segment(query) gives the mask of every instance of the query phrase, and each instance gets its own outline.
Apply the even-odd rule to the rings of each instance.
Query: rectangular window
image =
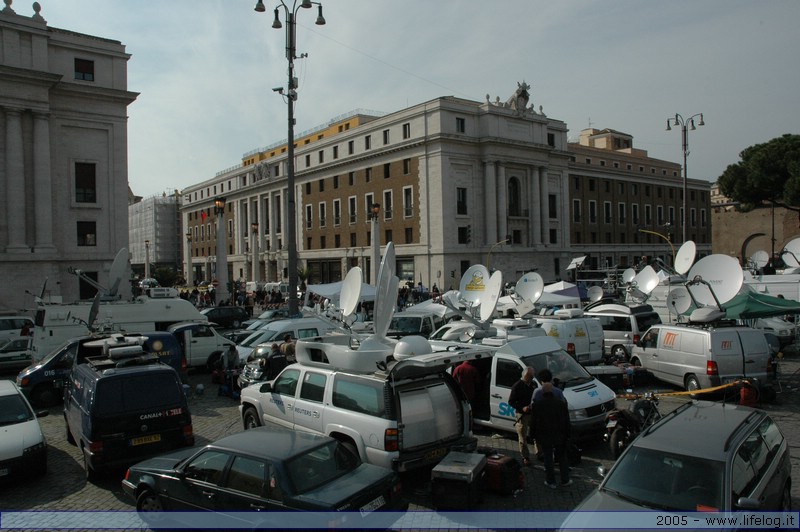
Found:
[[[366,168],[365,171],[365,180],[368,184],[371,180],[372,176],[372,168]]]
[[[357,219],[357,201],[355,196],[348,197],[348,205],[349,223],[352,224],[356,223]]]
[[[675,208],[673,207],[669,207],[668,213],[669,217],[668,222],[673,225],[675,224]]]
[[[370,150],[371,148],[371,135],[366,135],[364,138],[364,149],[366,150]]]
[[[410,132],[410,123],[406,123],[402,125],[402,129],[403,139],[409,139],[411,135]]]
[[[333,146],[332,152],[332,156],[334,160],[339,158],[339,153],[338,146]]]
[[[696,209],[691,207],[690,212],[690,226],[695,227],[697,223],[697,216]]]
[[[596,201],[594,200],[590,200],[589,203],[589,222],[592,223],[596,223],[597,221],[597,210]]]
[[[382,206],[384,214],[384,220],[391,220],[393,215],[392,211],[393,199],[391,190],[387,191],[384,191],[383,195],[383,199],[384,205]]]
[[[411,187],[403,187],[403,199],[404,217],[408,218],[413,216],[413,191]]]
[[[307,182],[305,185],[305,191],[306,195],[310,195],[311,193],[311,182]]]
[[[457,199],[457,215],[468,215],[467,194],[467,188],[463,187],[456,187]]]
[[[384,177],[385,179],[390,177],[390,163],[384,163],[383,168]]]
[[[369,193],[364,196],[365,200],[365,213],[367,213],[367,221],[371,215],[372,209],[373,204],[375,203],[373,194]]]
[[[357,243],[357,238],[356,233],[352,232],[354,233],[350,233],[350,247],[356,247]]]
[[[323,150],[319,150],[318,153],[318,161],[319,163],[323,163],[324,161],[324,152]]]
[[[639,205],[637,204],[632,204],[631,208],[632,212],[632,224],[635,225],[639,225]]]
[[[457,228],[457,238],[459,244],[466,244],[470,243],[471,239],[471,226],[461,226]]]
[[[385,131],[384,129],[382,133],[383,137],[383,144],[385,145],[389,144],[390,140],[390,131],[391,130],[387,129]]]
[[[96,231],[96,222],[92,221],[77,221],[77,246],[97,246]]]
[[[352,140],[348,141],[348,153],[349,155],[353,155],[354,153],[354,142],[355,141]]]
[[[321,227],[325,227],[326,225],[326,204],[325,202],[321,202],[318,206],[319,210],[319,226]]]
[[[549,241],[552,245],[557,243],[557,230],[555,229],[550,229],[549,232]]]
[[[320,235],[320,249],[326,249],[326,236],[322,235],[321,237]]]
[[[333,220],[334,226],[338,226],[341,225],[341,203],[339,199],[335,199],[333,202],[333,215],[334,219]],[[339,247],[338,245],[335,247]]]
[[[649,225],[652,224],[652,206],[650,205],[645,205],[645,225]]]
[[[90,60],[74,58],[74,79],[86,81],[94,81],[94,61]]]
[[[348,177],[348,185],[350,186],[354,186],[355,180],[355,172],[349,172]]]
[[[707,223],[706,215],[706,211],[705,209],[701,209],[700,212],[701,227],[706,227]]]
[[[312,222],[313,210],[311,205],[306,205],[306,229],[311,229],[312,227]]]
[[[325,188],[325,181],[324,179],[320,179],[318,183],[319,183],[319,192],[324,192]]]
[[[618,223],[621,224],[625,224],[626,222],[626,204],[621,202],[619,203],[618,204]]]
[[[611,202],[604,202],[604,222],[609,225],[612,221],[612,213]]]
[[[573,199],[573,222],[578,223],[580,223],[581,219],[581,200],[577,199]]]
[[[338,234],[336,234],[335,237],[335,243],[334,247],[336,248],[340,248],[341,246],[341,236]]]
[[[339,185],[339,177],[340,176],[337,175],[333,176],[333,187],[334,189],[338,189]]]
[[[305,156],[305,164],[306,168],[310,167],[311,165],[310,153]]]
[[[410,174],[410,159],[407,158],[403,160],[403,174],[406,175]]]
[[[385,236],[384,234],[385,240],[383,241],[387,242],[389,242],[393,241],[393,236],[392,231],[391,229],[387,229],[386,231],[385,229]]]
[[[656,221],[658,225],[663,225],[665,221],[664,218],[663,206],[659,205],[657,207],[657,219]]]
[[[465,133],[466,126],[466,122],[465,118],[456,117],[456,131],[459,133]]]
[[[550,219],[558,219],[557,200],[557,196],[551,193],[548,197],[548,211]]]
[[[405,231],[405,244],[409,244],[413,243],[413,229],[411,228],[405,228],[404,233]]]
[[[555,147],[555,135],[552,133],[548,133],[547,136],[547,142],[548,146]]]
[[[97,203],[96,182],[96,163],[83,163],[75,162],[75,203]]]

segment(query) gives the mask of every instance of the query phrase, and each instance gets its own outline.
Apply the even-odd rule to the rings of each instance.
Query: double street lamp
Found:
[[[191,288],[194,283],[193,275],[192,254],[192,233],[190,229],[185,235],[186,239],[185,253],[186,269],[186,286]]]
[[[324,26],[325,20],[322,14],[322,7],[320,3],[307,0],[302,0],[298,6],[297,0],[292,1],[291,8],[282,0],[274,9],[274,20],[271,28],[279,29],[283,27],[280,20],[280,10],[283,9],[286,23],[286,57],[288,61],[288,84],[285,90],[288,109],[287,171],[287,201],[288,205],[287,220],[288,260],[288,278],[289,286],[288,309],[290,317],[299,314],[297,293],[298,277],[298,258],[296,236],[296,215],[294,161],[294,102],[297,98],[297,81],[294,75],[294,60],[297,59],[296,52],[296,24],[295,20],[300,8],[309,9],[314,5],[318,5],[318,14],[315,24]],[[255,8],[255,12],[265,12],[266,8],[262,0],[258,0]],[[283,96],[284,88],[272,89]],[[306,57],[305,53],[300,57]]]
[[[703,113],[694,114],[685,120],[681,115],[676,113],[674,118],[671,117],[667,119],[666,131],[671,131],[672,126],[680,126],[682,133],[683,169],[683,201],[682,224],[682,234],[683,242],[687,242],[687,182],[688,176],[687,157],[689,153],[688,144],[688,130],[696,130],[694,118],[699,117],[699,121],[696,126],[704,126]]]
[[[378,224],[380,209],[380,204],[376,203],[372,203],[371,210],[369,217],[371,224],[371,248],[372,254],[370,268],[370,280],[373,285],[377,287],[378,266],[380,262],[380,238],[378,234],[379,227]]]
[[[225,213],[226,197],[218,197],[214,199],[215,211],[217,218],[216,251],[216,279],[219,285],[215,288],[216,292],[216,300],[217,304],[227,303],[229,298],[228,283],[227,244],[225,225]]]
[[[252,237],[252,241],[251,245],[252,249],[252,281],[257,283],[259,281],[260,273],[259,243],[259,236],[258,232],[259,226],[258,222],[251,222]]]

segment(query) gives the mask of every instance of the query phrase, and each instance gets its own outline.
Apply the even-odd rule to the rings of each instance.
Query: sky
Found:
[[[523,80],[532,85],[531,103],[550,117],[566,122],[572,140],[586,127],[609,128],[632,135],[634,148],[647,150],[652,157],[682,163],[681,129],[665,130],[667,118],[703,113],[705,125],[689,133],[688,177],[714,182],[745,148],[800,129],[800,31],[800,1],[784,0],[322,0],[325,26],[315,26],[317,9],[301,10],[297,17],[297,52],[309,55],[295,62],[299,86],[295,111],[296,135],[358,108],[389,113],[446,95],[484,102],[486,95],[505,101]],[[42,14],[50,26],[120,41],[131,56],[128,65],[128,90],[141,93],[128,108],[129,183],[134,193],[146,197],[174,191],[213,178],[216,173],[240,164],[243,153],[287,139],[287,105],[271,88],[287,86],[286,25],[280,31],[272,28],[274,2],[265,1],[266,13],[254,12],[255,0],[40,0]],[[19,15],[32,16],[31,4],[17,0],[12,6]]]

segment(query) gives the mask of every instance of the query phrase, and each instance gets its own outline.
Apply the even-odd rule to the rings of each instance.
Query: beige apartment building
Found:
[[[32,309],[35,305],[33,294],[39,295],[47,279],[44,295],[66,301],[93,297],[97,289],[68,272],[69,267],[79,269],[103,285],[108,285],[108,272],[118,251],[128,244],[127,187],[127,107],[138,95],[127,90],[127,63],[130,57],[121,42],[50,27],[35,2],[33,14],[18,14],[7,1],[0,13],[0,183],[3,207],[0,211],[0,273],[4,286],[0,293],[0,310]]]
[[[631,136],[610,130],[584,130],[578,143],[568,143],[566,124],[529,105],[525,83],[505,103],[499,98],[479,102],[451,97],[439,98],[389,114],[356,110],[296,136],[295,169],[299,263],[311,272],[310,283],[339,281],[350,267],[359,265],[369,276],[373,222],[369,216],[377,203],[377,237],[382,247],[390,240],[396,245],[397,272],[402,281],[448,288],[459,284],[461,274],[472,264],[481,263],[502,271],[506,282],[513,282],[525,272],[536,270],[547,280],[568,278],[568,264],[578,255],[587,255],[586,267],[625,266],[643,254],[669,259],[669,243],[641,229],[679,236],[682,189],[680,165],[647,157],[646,151],[633,149]],[[214,198],[224,196],[229,278],[251,280],[254,270],[261,281],[285,281],[287,258],[283,227],[286,204],[286,141],[245,153],[241,164],[183,191],[182,216],[190,241],[194,278],[210,280],[215,275],[216,225]],[[689,181],[692,234],[702,251],[710,250],[709,183]]]

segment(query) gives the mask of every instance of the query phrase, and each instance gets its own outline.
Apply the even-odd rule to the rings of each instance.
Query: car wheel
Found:
[[[636,358],[632,358],[631,362],[634,367],[641,367],[642,365],[640,359]]]
[[[31,399],[33,404],[38,406],[49,407],[56,405],[58,401],[58,396],[55,390],[50,383],[45,384],[41,384],[35,387],[31,394]]]
[[[247,407],[244,412],[243,417],[243,421],[244,429],[246,430],[258,427],[262,425],[260,418],[255,408],[251,407]]]
[[[239,328],[241,322],[238,320],[234,320],[233,323],[233,328]]]
[[[780,506],[781,512],[790,512],[792,504],[791,503],[791,490],[788,481],[784,486]]]
[[[160,497],[153,490],[146,488],[141,491],[137,498],[136,505],[137,511],[142,512],[162,512],[164,509]]]
[[[349,451],[355,456],[360,458],[358,450],[356,446],[353,442],[349,441],[342,441],[341,443],[343,447],[347,449]]]
[[[612,455],[615,460],[621,455],[622,451],[626,448],[629,443],[629,438],[628,431],[625,429],[620,427],[615,429],[611,435],[609,444]]]
[[[623,361],[628,361],[628,355],[627,351],[624,346],[620,345],[615,345],[617,346],[612,347],[611,351],[612,359]]]
[[[700,390],[701,388],[700,384],[697,378],[694,374],[690,374],[685,377],[685,389],[690,392]],[[692,398],[697,397],[697,394],[692,394]]]

